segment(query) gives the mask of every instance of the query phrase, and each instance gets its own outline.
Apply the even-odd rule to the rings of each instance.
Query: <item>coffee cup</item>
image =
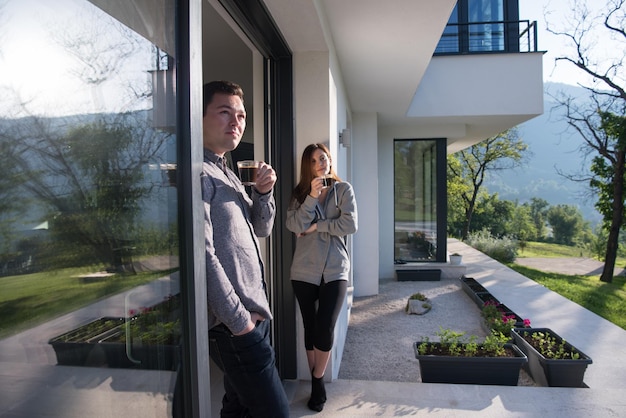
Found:
[[[248,186],[256,184],[257,173],[260,162],[251,160],[243,160],[237,162],[240,180],[244,185]]]
[[[334,181],[334,179],[332,175],[325,175],[321,177],[322,181],[322,184],[323,188],[331,187]]]

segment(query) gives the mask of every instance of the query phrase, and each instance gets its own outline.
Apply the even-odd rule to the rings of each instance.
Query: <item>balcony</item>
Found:
[[[443,34],[435,50],[434,55],[446,55],[494,53],[537,52],[537,21],[521,20],[519,21],[494,21],[463,23],[449,23],[444,30]]]

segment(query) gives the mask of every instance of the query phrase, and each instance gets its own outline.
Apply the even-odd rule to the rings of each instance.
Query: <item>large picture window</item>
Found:
[[[0,153],[3,171],[0,181],[0,360],[11,372],[4,375],[4,387],[13,387],[1,395],[0,415],[65,417],[70,416],[169,416],[172,408],[172,394],[180,357],[181,332],[179,286],[179,234],[177,200],[177,135],[175,65],[177,61],[174,0],[123,2],[108,0],[7,0],[0,2]]]
[[[437,140],[394,140],[394,258],[397,263],[433,261],[437,259],[437,239],[438,235],[437,220],[437,182]]]

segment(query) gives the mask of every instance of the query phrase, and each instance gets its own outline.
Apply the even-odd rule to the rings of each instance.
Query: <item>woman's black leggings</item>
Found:
[[[294,280],[292,283],[295,295],[299,303],[304,325],[305,343],[306,350],[312,350],[315,348],[322,351],[331,351],[334,339],[334,330],[337,319],[342,307],[347,291],[347,281],[343,280],[339,280],[326,283],[322,280],[320,286],[304,282]],[[316,310],[316,301],[319,301],[318,305]]]

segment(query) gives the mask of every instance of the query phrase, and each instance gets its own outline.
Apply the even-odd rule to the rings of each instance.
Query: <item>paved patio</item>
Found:
[[[459,385],[353,380],[338,380],[327,384],[329,399],[323,412],[315,414],[306,407],[310,381],[286,381],[285,385],[291,400],[292,417],[387,417],[410,416],[457,417],[626,417],[626,345],[626,331],[495,261],[457,240],[449,240],[449,251],[462,253],[468,276],[477,279],[495,296],[521,316],[531,318],[534,326],[551,328],[573,343],[594,360],[585,373],[585,383],[590,388],[565,388]],[[93,416],[94,405],[102,405],[108,416],[167,417],[174,376],[172,372],[148,371],[133,371],[131,380],[127,370],[56,366],[54,354],[47,343],[51,324],[46,324],[0,342],[0,418],[33,418],[43,416],[74,418]],[[169,277],[133,292],[139,298],[160,299],[178,286]],[[121,296],[111,303],[94,306],[104,315],[116,315],[125,312],[128,300]],[[68,329],[68,324],[83,321],[80,312],[54,320],[59,330]],[[219,416],[220,393],[211,393],[214,415]],[[134,300],[138,304],[147,304],[148,300]]]
[[[327,385],[329,399],[323,412],[316,415],[305,406],[309,395],[309,382],[299,382],[293,390],[292,417],[388,417],[428,415],[434,417],[610,417],[626,416],[626,399],[624,395],[626,386],[626,331],[608,321],[536,283],[457,240],[449,240],[448,251],[462,254],[468,277],[474,277],[495,296],[521,316],[532,320],[533,326],[551,328],[570,341],[594,360],[585,373],[585,384],[590,388],[568,388],[432,384],[420,383],[338,380]]]

